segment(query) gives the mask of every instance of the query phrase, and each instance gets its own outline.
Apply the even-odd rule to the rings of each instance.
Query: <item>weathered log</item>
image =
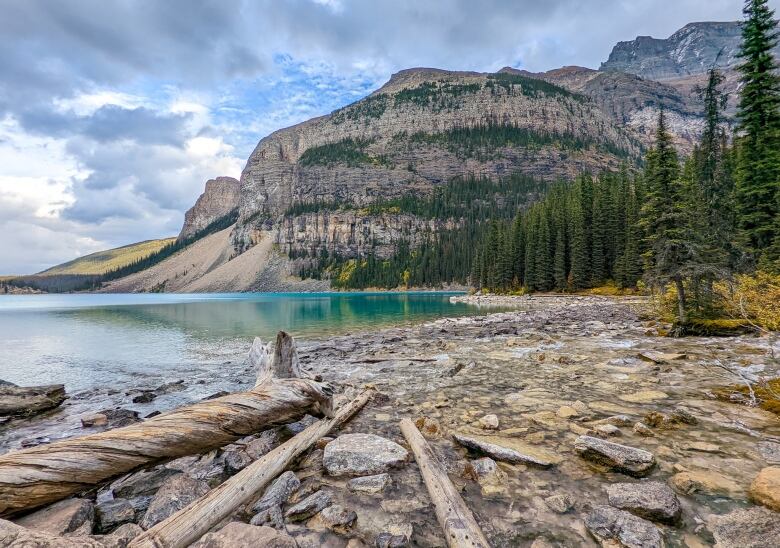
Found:
[[[297,457],[309,448],[318,440],[347,421],[368,402],[374,391],[370,389],[364,391],[347,405],[338,410],[334,418],[317,422],[259,459],[237,474],[190,505],[151,528],[131,542],[130,548],[183,548],[198,540],[212,528],[239,508],[257,498],[261,491],[273,480]]]
[[[449,479],[446,472],[437,460],[430,447],[412,421],[408,419],[402,419],[400,426],[403,434],[412,449],[436,512],[437,518],[444,531],[447,544],[451,548],[489,548],[489,545],[473,515]]]
[[[297,364],[290,360],[268,360],[268,350],[256,338],[250,357],[250,363],[257,366],[261,383],[248,392],[233,394],[184,407],[129,426],[0,455],[0,516],[5,517],[61,499],[142,466],[215,449],[275,424],[297,420],[307,412],[331,415],[332,391],[328,385],[311,379],[300,378]],[[286,357],[295,356],[294,343],[288,334],[281,331],[277,337],[277,347],[287,348]]]

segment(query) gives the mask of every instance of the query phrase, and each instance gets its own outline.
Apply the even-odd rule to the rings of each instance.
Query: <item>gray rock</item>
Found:
[[[767,548],[771,546],[777,546],[780,538],[780,514],[761,507],[752,507],[747,509],[740,509],[724,515],[712,516],[709,520],[709,527],[715,539],[715,546],[721,548]]]
[[[152,499],[148,509],[139,524],[142,528],[146,530],[180,510],[208,492],[210,487],[205,482],[194,479],[183,474],[171,477],[165,482]]]
[[[620,436],[621,432],[619,428],[612,424],[601,424],[595,426],[594,430],[596,434],[602,437],[611,437]]]
[[[670,414],[670,418],[672,422],[680,423],[684,424],[693,425],[697,424],[698,422],[697,418],[687,409],[678,405]]]
[[[268,527],[260,527],[238,522],[231,522],[218,531],[208,533],[201,538],[201,540],[191,545],[191,548],[248,548],[252,547],[273,548],[298,548],[295,540],[287,534]]]
[[[119,527],[105,538],[110,541],[110,546],[117,548],[126,548],[134,538],[143,533],[143,530],[136,524],[130,522]]]
[[[205,189],[196,202],[185,214],[185,220],[181,231],[178,239],[186,238],[205,228],[211,223],[226,215],[239,206],[240,182],[232,177],[223,176],[206,181]]]
[[[649,481],[640,483],[620,483],[607,486],[608,501],[611,506],[628,511],[640,517],[650,520],[670,524],[676,523],[681,515],[681,508],[679,500],[671,488],[664,483],[655,481]]]
[[[457,442],[464,446],[484,453],[496,460],[513,463],[529,464],[544,468],[548,468],[561,461],[558,457],[531,446],[524,446],[518,441],[511,439],[500,440],[494,437],[473,437],[455,433],[453,437]],[[497,443],[499,440],[502,444]]]
[[[620,427],[631,426],[633,423],[633,419],[627,415],[615,415],[610,417],[596,421],[595,422],[596,425],[603,424],[608,424]]]
[[[316,521],[316,523],[309,522],[309,525],[315,528],[321,527],[338,532],[343,532],[353,526],[357,519],[357,514],[352,510],[337,504],[333,504],[322,509],[319,514],[311,521]]]
[[[757,449],[766,461],[771,464],[780,464],[780,443],[765,441],[757,442]]]
[[[112,429],[130,425],[141,421],[139,414],[137,411],[121,408],[116,408],[112,409],[103,409],[97,413],[106,416],[108,423],[108,428]]]
[[[88,529],[87,534],[91,533],[92,525],[94,518],[94,506],[91,501],[79,498],[69,498],[50,505],[16,520],[15,523],[24,527],[57,535],[64,535],[75,531],[87,525],[84,529]]]
[[[344,434],[327,444],[324,450],[323,461],[324,466],[329,475],[351,475],[355,476],[379,474],[404,463],[408,457],[408,452],[402,447],[394,442],[372,434]]]
[[[598,506],[585,518],[585,526],[594,538],[604,545],[613,546],[616,541],[620,546],[627,548],[664,548],[664,543],[661,533],[657,527],[651,523],[628,512],[607,506]]]
[[[136,509],[129,499],[115,499],[97,504],[95,509],[96,523],[97,530],[102,533],[106,533],[121,525],[135,521],[136,517]]]
[[[282,510],[281,508],[300,487],[300,482],[296,476],[292,471],[287,471],[278,477],[266,490],[262,497],[252,507],[252,512],[255,514],[249,522],[253,525],[265,525],[270,523],[277,528],[283,528],[284,524]]]
[[[641,436],[646,437],[652,437],[655,435],[652,429],[643,422],[637,422],[633,428],[633,432]]]
[[[348,489],[354,492],[373,494],[381,492],[391,483],[391,479],[388,473],[374,475],[355,478],[351,479],[347,484]]]
[[[557,494],[546,498],[544,500],[547,506],[555,512],[559,514],[564,514],[573,508],[574,504],[574,500],[569,495],[563,494]]]
[[[254,461],[266,454],[279,445],[279,436],[277,430],[266,430],[256,437],[249,440],[245,447],[246,452]]]
[[[376,548],[403,548],[409,546],[409,538],[404,535],[395,535],[386,532],[378,535],[375,544]]]
[[[65,386],[61,384],[27,387],[20,387],[9,383],[0,385],[0,416],[20,415],[27,416],[37,414],[58,407],[66,399]]]
[[[292,521],[301,521],[310,518],[328,506],[332,504],[332,495],[326,491],[321,490],[316,492],[290,508],[285,513],[285,517]]]
[[[576,439],[574,448],[578,455],[587,460],[607,467],[612,470],[624,473],[632,476],[641,477],[650,473],[656,462],[653,454],[645,450],[619,444],[589,436],[581,436]]]
[[[232,445],[225,449],[224,449],[221,457],[224,464],[225,473],[229,476],[234,475],[252,463],[253,459],[249,455],[244,449],[236,445]]]
[[[181,473],[176,470],[161,466],[149,469],[141,470],[123,477],[111,484],[110,488],[115,498],[130,498],[154,495],[161,486],[171,477]]]

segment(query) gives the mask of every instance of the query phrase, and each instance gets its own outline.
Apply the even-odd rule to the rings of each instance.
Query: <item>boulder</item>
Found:
[[[9,383],[0,385],[0,416],[27,416],[36,414],[59,406],[66,398],[64,385],[60,384],[26,387],[20,387]]]
[[[650,473],[656,462],[653,454],[645,450],[615,443],[589,436],[581,436],[576,439],[574,448],[578,455],[585,459],[600,465],[605,466],[611,470],[621,472],[632,476],[641,477]]]
[[[81,423],[83,428],[96,427],[108,426],[108,419],[106,415],[99,413],[87,415],[81,418]]]
[[[762,469],[751,484],[749,491],[750,498],[754,501],[780,513],[780,467],[776,466],[768,467]]]
[[[391,482],[391,478],[388,473],[374,475],[354,478],[348,481],[347,485],[348,489],[354,492],[361,493],[374,494],[382,492],[385,488],[389,486]]]
[[[681,515],[681,508],[679,500],[671,488],[664,483],[655,481],[649,481],[640,483],[620,483],[607,486],[608,501],[611,506],[628,511],[640,517],[650,520],[670,524],[676,523]]]
[[[597,506],[585,519],[585,526],[591,535],[604,546],[619,546],[627,548],[664,548],[664,543],[661,533],[657,527],[652,523],[625,511],[606,506]]]
[[[27,528],[57,535],[63,535],[79,530],[91,534],[92,524],[94,520],[94,506],[91,501],[79,498],[69,498],[50,505],[16,520],[15,523]]]
[[[776,546],[780,537],[780,514],[761,507],[754,507],[746,509],[740,509],[724,515],[712,516],[709,520],[709,528],[714,537],[716,548],[767,548],[771,546]]]
[[[555,494],[544,499],[545,504],[553,511],[559,514],[564,514],[574,507],[574,500],[569,495],[563,494]]]
[[[64,537],[41,531],[29,529],[8,521],[0,519],[0,546],[11,548],[124,548],[123,545],[111,542],[110,536],[102,538],[85,536]]]
[[[291,536],[270,527],[255,526],[239,522],[231,522],[218,531],[207,533],[197,542],[191,545],[191,548],[241,548],[245,547],[282,548],[297,548],[297,544]]]
[[[505,438],[494,436],[468,436],[456,433],[452,436],[457,442],[466,447],[486,454],[496,460],[512,463],[528,464],[544,468],[548,468],[559,463],[562,459],[556,455],[512,438]]]
[[[343,434],[328,444],[324,449],[323,462],[325,468],[329,474],[334,476],[345,475],[351,475],[355,476],[379,474],[404,463],[408,457],[408,451],[394,442],[373,434]]]
[[[284,524],[282,511],[282,507],[300,487],[301,483],[295,474],[291,471],[286,471],[277,478],[266,490],[261,498],[252,507],[252,512],[255,514],[249,522],[253,525],[265,525],[270,523],[277,528],[283,528]]]
[[[180,510],[204,495],[210,490],[208,484],[202,481],[194,479],[184,474],[170,477],[161,487],[152,499],[148,509],[139,524],[142,528],[146,530]]]
[[[253,462],[253,460],[244,448],[234,444],[224,448],[221,457],[224,463],[225,473],[229,476],[234,475],[246,467]]]
[[[285,513],[285,517],[292,521],[300,521],[305,520],[313,516],[332,504],[332,495],[327,491],[320,490],[309,496],[297,504],[289,508]]]
[[[121,408],[115,408],[113,409],[107,409],[99,411],[98,414],[104,415],[107,419],[109,429],[124,427],[141,421],[139,414],[137,411]]]

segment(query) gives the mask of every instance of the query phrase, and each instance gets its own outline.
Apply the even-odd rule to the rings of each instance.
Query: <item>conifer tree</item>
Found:
[[[773,48],[778,44],[778,32],[773,10],[769,9],[767,0],[746,0],[743,11],[745,18],[742,27],[741,65],[742,85],[738,112],[740,136],[738,143],[737,198],[739,224],[743,245],[763,263],[768,265],[780,252],[779,216],[780,212],[780,79],[777,74],[777,64],[773,55]]]

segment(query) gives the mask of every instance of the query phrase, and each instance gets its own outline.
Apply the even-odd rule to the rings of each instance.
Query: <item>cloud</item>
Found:
[[[434,3],[415,0],[233,0],[125,0],[117,3],[100,0],[0,0],[0,183],[0,230],[11,237],[0,242],[0,272],[31,272],[89,251],[177,233],[185,210],[194,202],[206,179],[220,175],[236,176],[259,139],[275,130],[326,113],[368,94],[397,70],[414,66],[490,71],[509,65],[538,71],[573,64],[597,67],[617,40],[629,40],[640,34],[664,37],[693,20],[733,20],[740,17],[740,3],[733,0],[677,0],[672,10],[664,0],[481,0],[442,0]],[[780,0],[769,0],[776,9]]]

